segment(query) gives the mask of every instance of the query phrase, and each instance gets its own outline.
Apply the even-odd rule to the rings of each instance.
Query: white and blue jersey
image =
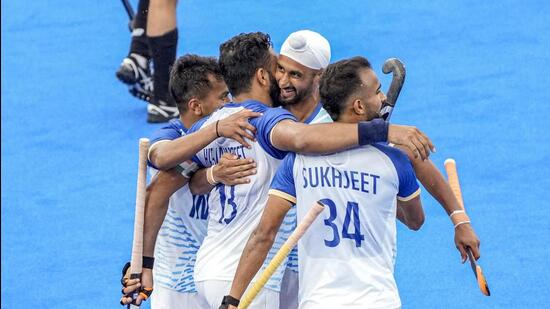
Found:
[[[234,140],[226,138],[218,138],[196,154],[193,160],[202,167],[207,167],[217,164],[223,153],[232,153],[241,158],[252,158],[257,164],[257,173],[250,177],[251,183],[234,186],[226,186],[220,183],[210,192],[209,205],[208,232],[198,253],[195,269],[195,278],[197,282],[211,280],[233,281],[238,263],[249,237],[258,224],[263,211],[267,203],[269,186],[278,166],[287,153],[274,147],[270,139],[271,130],[281,121],[289,119],[295,122],[295,117],[286,110],[279,108],[270,108],[258,101],[249,100],[241,104],[228,103],[209,117],[198,122],[190,129],[189,133],[197,131],[208,125],[246,108],[264,114],[259,117],[250,119],[250,123],[256,128],[256,142],[251,143],[252,148],[248,149]],[[280,291],[280,283],[285,267],[281,267],[265,286],[276,291]],[[282,236],[278,235],[276,239],[276,248],[283,244]],[[268,256],[268,261],[277,252],[275,247]]]
[[[318,103],[311,115],[303,122],[306,124],[329,123],[333,122],[330,116],[323,107],[321,103]],[[283,222],[282,227],[286,230],[291,229],[289,230],[293,231],[297,224],[296,219],[296,209],[293,207],[287,214]],[[298,272],[298,250],[295,246],[290,253],[288,259],[287,268],[293,271]]]
[[[273,180],[269,194],[281,197],[297,205],[297,220],[301,221],[313,203],[320,200],[326,205],[322,214],[313,223],[299,242],[299,294],[300,308],[400,308],[400,301],[393,273],[396,253],[396,199],[409,200],[419,195],[420,191],[413,168],[406,155],[399,150],[382,144],[375,144],[325,156],[287,155]]]
[[[193,274],[196,254],[206,234],[208,211],[208,195],[191,195],[187,184],[173,194],[170,198],[167,213],[158,235],[155,247],[155,263],[153,273],[155,285],[165,287],[180,292],[196,292]],[[187,130],[179,119],[173,119],[164,127],[156,131],[151,137],[151,149],[160,143],[176,139],[185,135]],[[150,171],[153,176],[158,172],[155,166],[149,161]]]

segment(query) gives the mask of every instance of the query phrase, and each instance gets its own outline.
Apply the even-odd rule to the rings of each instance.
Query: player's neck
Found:
[[[313,112],[314,112],[317,105],[319,101],[317,97],[313,96],[309,96],[302,101],[285,108],[294,115],[299,122],[303,122],[310,117]]]
[[[194,123],[200,119],[200,118],[194,115],[190,112],[185,112],[187,113],[182,114],[179,118],[182,123],[186,129],[189,129]]]
[[[357,123],[363,120],[360,116],[354,113],[350,112],[345,112],[347,113],[340,114],[339,118],[335,121],[337,122],[344,123]]]
[[[251,91],[245,92],[233,97],[233,102],[237,103],[241,103],[248,100],[255,100],[263,103],[268,106],[272,106],[272,101],[269,95],[270,94],[263,93],[266,91],[260,91],[253,89]]]

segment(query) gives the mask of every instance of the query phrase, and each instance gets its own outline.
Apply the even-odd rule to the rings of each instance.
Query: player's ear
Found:
[[[201,116],[203,114],[202,107],[198,99],[193,97],[188,102],[187,106],[189,111],[193,112],[191,113],[197,116]]]
[[[269,78],[268,73],[264,68],[260,68],[256,70],[256,72],[255,76],[259,84],[263,86],[267,86],[268,84],[268,80]]]
[[[361,100],[359,99],[355,99],[352,104],[352,106],[353,110],[356,115],[364,115],[366,114],[366,110]]]

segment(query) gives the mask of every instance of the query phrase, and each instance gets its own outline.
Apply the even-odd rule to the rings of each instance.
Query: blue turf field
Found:
[[[547,72],[550,65],[550,3],[544,1],[273,1],[184,1],[179,2],[179,55],[188,52],[217,56],[218,44],[237,33],[261,30],[271,34],[277,51],[288,33],[306,27],[326,35],[333,48],[333,61],[358,54],[367,56],[378,69],[390,55],[403,59],[409,72],[393,122],[417,125],[433,139],[439,151],[432,157],[439,167],[449,155],[457,160],[467,208],[482,242],[482,264],[493,294],[489,299],[479,293],[469,267],[459,263],[459,255],[454,248],[452,227],[443,210],[425,192],[423,200],[428,219],[420,232],[411,232],[400,226],[396,275],[404,308],[549,308],[550,272],[550,204],[547,199],[550,152],[550,78]],[[113,75],[128,47],[127,19],[120,1],[20,1],[2,1],[1,108],[2,139],[1,300],[2,308],[118,308],[120,267],[130,254],[138,138],[150,134],[157,126],[145,124],[145,104],[131,97]],[[387,86],[391,78],[384,76],[381,81]]]

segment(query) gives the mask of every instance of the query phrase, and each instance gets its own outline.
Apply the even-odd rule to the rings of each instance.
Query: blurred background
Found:
[[[407,67],[407,79],[391,121],[396,123],[416,125],[431,137],[438,150],[431,158],[441,170],[447,157],[456,158],[466,206],[481,241],[481,263],[492,293],[491,297],[482,296],[468,265],[462,265],[453,241],[453,226],[444,211],[425,190],[422,198],[427,218],[422,230],[414,233],[399,225],[396,276],[404,308],[548,308],[550,283],[550,204],[547,198],[550,155],[550,76],[546,73],[550,64],[550,3],[546,1],[358,1],[195,1],[178,1],[179,56],[188,53],[217,56],[220,43],[241,32],[264,31],[271,35],[276,52],[289,33],[302,29],[318,30],[332,45],[332,62],[360,54],[371,60],[386,90],[392,78],[380,72],[385,59],[398,56]],[[1,1],[1,16],[1,194],[1,305],[5,308],[119,308],[121,266],[130,258],[136,184],[138,140],[161,126],[146,123],[146,104],[132,97],[114,75],[127,51],[130,39],[127,16],[120,1],[36,1]]]

